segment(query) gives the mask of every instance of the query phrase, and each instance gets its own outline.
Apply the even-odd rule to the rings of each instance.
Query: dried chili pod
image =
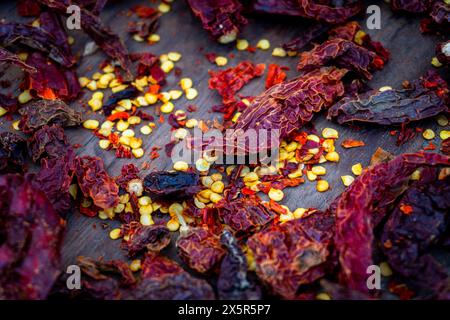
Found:
[[[124,236],[122,243],[122,247],[127,250],[130,257],[132,257],[146,249],[153,252],[159,252],[165,248],[170,244],[171,239],[169,230],[165,226],[159,225],[144,226],[137,222],[133,222],[122,226],[122,232]]]
[[[70,67],[75,64],[75,59],[71,56],[69,56],[57,45],[53,36],[45,31],[41,28],[37,28],[32,26],[18,23],[0,23],[0,43],[6,47],[15,44],[19,44],[39,51],[47,55],[51,59],[62,66],[66,67]]]
[[[64,223],[55,211],[44,193],[34,187],[31,180],[32,176],[24,177],[17,175],[2,175],[0,179],[0,232],[2,240],[0,259],[0,299],[14,299],[41,300],[46,298],[61,271],[60,260],[60,251],[64,229]]]
[[[332,119],[338,122],[339,124],[361,122],[374,123],[382,125],[398,125],[428,118],[449,110],[447,104],[449,97],[448,93],[449,91],[447,84],[438,74],[433,71],[429,71],[426,75],[410,83],[408,87],[404,89],[373,90],[354,97],[347,97],[343,99],[330,108],[328,114],[328,119]]]
[[[19,112],[22,116],[19,125],[20,130],[26,133],[32,133],[46,125],[56,124],[62,127],[67,127],[78,126],[81,122],[82,118],[80,113],[74,110],[61,100],[38,100],[30,103],[20,109]]]
[[[226,300],[258,300],[262,298],[262,289],[255,280],[249,276],[247,258],[238,243],[237,240],[229,230],[224,230],[221,236],[221,241],[223,245],[227,247],[228,251],[221,264],[217,287],[219,299]]]
[[[336,260],[332,250],[334,227],[334,216],[329,212],[315,212],[307,217],[289,221],[280,225],[276,225],[258,232],[248,239],[248,246],[252,250],[256,264],[256,273],[263,282],[268,285],[273,293],[287,299],[295,298],[300,285],[310,284],[323,276],[334,268],[336,264]]]
[[[421,13],[429,11],[431,7],[432,0],[393,0],[390,2],[392,10],[401,11],[405,11],[415,13]]]
[[[361,1],[328,1],[306,0],[279,0],[275,1],[271,0],[252,0],[250,6],[251,10],[264,13],[298,16],[332,24],[336,24],[344,22],[353,16],[357,15],[363,9],[363,5]]]
[[[315,23],[305,29],[301,36],[295,38],[287,43],[283,44],[283,49],[290,51],[298,52],[302,51],[305,47],[315,40],[323,35],[325,35],[330,28],[329,24]]]
[[[220,219],[239,235],[248,235],[271,223],[276,217],[275,213],[267,208],[267,207],[261,204],[261,199],[256,196],[245,196],[238,198],[219,202],[217,206]]]
[[[219,236],[213,233],[206,227],[188,227],[184,226],[176,243],[178,255],[190,268],[200,273],[207,273],[213,271],[219,264],[225,254],[225,251],[221,244]]]
[[[374,67],[373,63],[376,55],[372,52],[365,48],[356,44],[352,41],[341,39],[331,39],[317,46],[310,51],[302,52],[300,55],[300,60],[296,70],[307,72],[327,65],[335,65],[338,67],[348,69],[365,78],[370,79],[372,78],[371,71]]]
[[[348,71],[332,67],[325,67],[310,72],[293,80],[276,85],[272,87],[254,99],[250,106],[244,110],[233,127],[234,130],[241,129],[244,131],[252,129],[257,131],[261,129],[266,130],[279,130],[279,138],[284,139],[310,121],[315,113],[327,108],[344,95],[344,86],[341,80]],[[271,148],[270,143],[266,148]]]
[[[96,206],[103,209],[107,209],[115,207],[119,202],[119,189],[114,180],[108,174],[105,169],[103,160],[101,158],[88,156],[84,156],[82,157],[76,157],[74,161],[75,163],[75,174],[77,178],[78,184],[85,197],[91,198]]]
[[[0,135],[0,174],[11,173],[22,173],[24,170],[25,161],[27,154],[27,144],[25,140],[16,134],[11,132],[2,132]]]
[[[144,178],[144,189],[152,196],[159,198],[170,198],[170,199],[190,197],[200,191],[199,180],[199,175],[191,172],[175,172],[157,171],[151,173]]]
[[[28,65],[24,62],[16,55],[3,48],[0,47],[0,63],[7,63],[16,65],[20,67],[25,71],[30,73],[35,72],[37,70],[33,67]]]
[[[419,286],[430,291],[435,297],[441,295],[447,290],[446,294],[450,294],[450,278],[444,266],[440,265],[429,253],[431,246],[436,247],[450,226],[450,176],[442,180],[437,180],[436,170],[432,170],[428,179],[422,171],[421,179],[407,190],[401,198],[384,226],[381,238],[383,253],[387,256],[389,264],[396,273],[415,282]]]
[[[368,289],[366,284],[367,276],[367,267],[373,264],[372,258],[374,237],[373,230],[387,214],[391,206],[401,193],[405,192],[411,174],[419,167],[427,166],[450,165],[450,158],[438,154],[418,152],[420,153],[403,154],[390,161],[378,164],[364,171],[338,198],[334,209],[336,218],[336,230],[334,239],[339,255],[339,260],[341,268],[340,277],[342,283],[351,288],[365,293]]]
[[[243,9],[241,3],[237,0],[219,0],[215,1],[201,0],[187,0],[187,2],[194,15],[201,21],[203,27],[210,35],[214,39],[221,43],[225,44],[234,41],[244,25],[247,24],[247,20],[242,15],[242,11]]]
[[[45,158],[57,158],[62,157],[71,152],[72,148],[68,141],[63,129],[59,125],[55,125],[49,126],[46,125],[34,133],[33,137],[28,142],[29,153],[32,158],[35,163],[40,159]]]

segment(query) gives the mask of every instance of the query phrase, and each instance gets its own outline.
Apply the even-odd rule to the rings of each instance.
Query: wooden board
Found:
[[[188,116],[198,119],[212,119],[221,115],[210,112],[210,107],[221,102],[217,93],[208,89],[208,70],[218,68],[207,61],[202,53],[211,52],[221,55],[235,54],[235,59],[229,59],[229,66],[234,66],[240,61],[248,59],[257,63],[276,63],[287,66],[291,69],[289,73],[290,79],[296,75],[297,58],[277,58],[271,56],[271,51],[241,52],[236,50],[233,45],[225,46],[213,42],[190,13],[184,1],[176,1],[171,12],[162,16],[160,28],[157,32],[162,38],[158,44],[151,46],[133,41],[126,32],[128,18],[125,13],[132,5],[140,3],[149,4],[149,1],[139,1],[130,0],[109,4],[102,14],[103,20],[124,39],[129,52],[149,51],[158,54],[174,51],[180,52],[184,56],[176,65],[182,69],[184,76],[192,78],[200,95],[192,103],[182,98],[175,103],[177,109],[186,110],[186,106],[193,104],[199,106],[198,111]],[[321,209],[326,208],[331,201],[344,190],[340,176],[351,173],[350,166],[358,162],[367,165],[372,154],[379,146],[395,154],[421,149],[425,143],[421,136],[401,147],[395,146],[395,138],[388,133],[392,128],[370,127],[357,131],[326,121],[324,114],[314,118],[314,124],[319,132],[325,127],[337,128],[341,136],[337,143],[337,150],[342,158],[337,164],[324,164],[328,171],[326,178],[330,183],[332,189],[325,193],[318,193],[315,189],[315,184],[308,182],[296,188],[286,190],[286,195],[283,203],[293,210],[298,207],[315,207]],[[383,1],[379,1],[382,11],[380,30],[367,31],[374,39],[382,42],[392,54],[392,58],[384,70],[376,73],[370,84],[374,88],[387,85],[400,86],[403,80],[417,78],[430,68],[430,63],[438,37],[419,34],[419,19],[393,14]],[[74,263],[77,256],[81,255],[97,257],[127,259],[120,247],[120,241],[111,241],[108,236],[110,228],[119,226],[119,222],[111,221],[104,222],[96,218],[87,218],[75,212],[69,215],[65,240],[62,251],[64,266]],[[261,38],[269,39],[273,48],[282,44],[301,34],[303,23],[301,19],[269,16],[251,17],[241,37],[249,40],[252,46]],[[109,173],[114,176],[118,174],[123,164],[132,162],[139,166],[143,161],[148,160],[148,155],[138,160],[116,159],[112,151],[101,150],[98,146],[98,140],[90,131],[81,129],[66,130],[71,142],[83,145],[77,152],[83,154],[102,157],[105,161]],[[153,134],[145,138],[144,146],[148,154],[152,146],[163,146],[168,143],[170,126],[166,123],[159,125]],[[78,68],[79,75],[91,76],[105,58],[101,51],[82,59]],[[10,21],[26,21],[17,17],[14,3],[1,3],[0,8],[0,17]],[[257,95],[264,90],[264,77],[251,82],[240,93],[244,95]],[[347,150],[342,150],[340,143],[345,138],[364,139],[366,147]],[[74,52],[82,52],[84,45],[89,39],[80,31],[70,32],[75,39]],[[154,162],[149,170],[160,169],[171,169],[172,162],[161,151],[161,157]],[[177,88],[177,79],[172,73],[168,78],[167,89]],[[419,127],[436,128],[435,120],[418,123]],[[10,123],[2,120],[1,127],[10,131]],[[85,104],[91,92],[79,100]],[[146,111],[154,115],[154,107],[146,107]],[[99,115],[90,115],[84,108],[87,117],[103,118]],[[76,108],[82,108],[80,102],[76,102],[72,104]],[[168,255],[176,256],[172,247]],[[365,26],[365,19],[358,19]]]

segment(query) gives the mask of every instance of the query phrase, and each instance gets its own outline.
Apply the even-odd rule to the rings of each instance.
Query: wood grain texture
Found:
[[[151,46],[133,41],[126,32],[128,18],[125,13],[132,5],[140,3],[149,4],[149,1],[138,1],[128,0],[108,5],[102,15],[103,20],[124,39],[129,52],[149,51],[156,54],[178,51],[184,56],[176,65],[182,69],[184,76],[191,77],[199,93],[198,98],[192,102],[183,98],[175,102],[176,108],[185,110],[190,103],[198,106],[198,111],[189,116],[198,119],[212,119],[221,115],[210,112],[211,106],[220,103],[221,99],[217,93],[208,89],[208,70],[219,68],[207,61],[203,54],[207,52],[213,52],[220,55],[235,54],[235,59],[229,59],[229,66],[234,66],[240,61],[249,59],[257,63],[276,63],[290,67],[289,77],[293,78],[296,74],[297,58],[277,58],[271,56],[271,51],[241,52],[236,50],[233,45],[225,46],[213,42],[190,13],[184,1],[176,1],[171,12],[162,16],[158,33],[162,40],[156,45]],[[317,193],[314,183],[307,182],[299,187],[286,190],[284,204],[293,210],[298,207],[315,207],[321,209],[326,208],[331,201],[344,190],[340,176],[351,173],[350,166],[360,161],[364,167],[368,165],[370,157],[379,146],[395,154],[418,150],[426,143],[420,136],[401,147],[395,146],[395,137],[390,136],[389,132],[393,128],[367,127],[358,131],[329,122],[323,114],[316,117],[313,122],[319,132],[325,127],[337,128],[341,136],[336,145],[341,158],[339,163],[325,165],[328,171],[326,178],[330,183],[332,189],[325,193]],[[379,1],[382,11],[382,30],[366,30],[374,39],[382,42],[393,55],[385,69],[376,73],[370,84],[374,88],[387,85],[399,87],[404,79],[416,79],[431,67],[430,63],[438,37],[419,34],[419,18],[393,14],[383,1]],[[65,240],[63,247],[63,260],[64,266],[75,262],[76,257],[80,255],[98,257],[126,259],[124,252],[120,248],[120,241],[111,241],[108,236],[110,228],[119,226],[119,222],[111,221],[104,222],[96,218],[87,218],[75,212],[69,215]],[[144,147],[147,153],[145,157],[138,160],[116,159],[112,151],[101,150],[98,146],[98,139],[90,132],[81,128],[66,130],[71,142],[83,145],[76,153],[102,157],[111,176],[118,175],[123,164],[133,162],[138,166],[148,159],[148,154],[152,146],[163,146],[168,143],[170,126],[166,122],[158,127],[152,134],[144,138]],[[261,38],[269,39],[273,48],[282,44],[301,34],[304,24],[301,19],[269,16],[249,17],[249,24],[245,29],[241,37],[249,40],[253,46]],[[79,75],[91,76],[106,57],[98,50],[94,55],[81,59],[78,66]],[[17,17],[14,2],[0,4],[0,17],[10,21],[28,21]],[[257,95],[264,90],[265,77],[254,80],[241,91],[241,95]],[[366,147],[343,150],[339,144],[347,137],[365,141]],[[70,33],[75,38],[74,53],[81,53],[88,37],[80,31]],[[73,107],[82,110],[87,118],[96,117],[103,119],[102,115],[90,115],[85,106],[91,92],[87,92],[78,102],[73,103]],[[161,157],[152,163],[150,170],[159,169],[170,169],[172,164],[162,151]],[[177,79],[172,73],[168,78],[167,89],[177,88]],[[17,80],[20,75],[16,70],[7,70],[5,77]],[[434,119],[416,124],[421,127],[436,128]],[[0,126],[3,130],[10,130],[10,122],[3,121]],[[154,107],[146,107],[145,111],[154,114]],[[175,257],[174,247],[167,252],[170,256]],[[365,26],[363,17],[358,20]],[[443,75],[449,79],[449,75],[442,71]]]

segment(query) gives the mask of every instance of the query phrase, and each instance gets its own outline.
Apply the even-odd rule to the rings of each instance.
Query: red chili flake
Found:
[[[217,54],[213,53],[206,53],[205,56],[208,61],[213,64],[215,64],[215,60],[217,56]]]
[[[265,85],[266,89],[268,89],[274,85],[283,82],[286,78],[286,73],[284,72],[282,67],[276,64],[269,64],[268,68],[268,72]]]
[[[341,144],[342,147],[347,149],[350,148],[360,147],[365,146],[365,145],[364,141],[351,139],[345,139]]]
[[[437,147],[434,143],[430,141],[427,146],[424,147],[423,150],[433,150],[437,149]]]
[[[214,71],[210,70],[209,88],[217,90],[222,97],[225,104],[233,102],[236,100],[235,95],[242,87],[252,79],[260,76],[264,73],[265,65],[261,64],[255,65],[249,61],[244,61],[235,66],[222,71]]]
[[[151,7],[143,5],[135,5],[131,10],[140,18],[147,18],[151,17],[157,13],[159,11]]]
[[[404,204],[400,204],[400,208],[399,206],[400,211],[404,214],[409,215],[412,213],[413,213],[413,209],[412,206]]]
[[[111,121],[122,120],[126,120],[128,119],[130,115],[126,112],[117,112],[107,117],[107,120]]]

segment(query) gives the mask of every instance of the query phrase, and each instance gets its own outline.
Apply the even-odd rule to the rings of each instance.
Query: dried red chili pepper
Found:
[[[138,61],[137,70],[137,76],[139,77],[144,76],[151,75],[152,77],[158,84],[163,85],[165,82],[165,74],[162,70],[159,65],[159,58],[153,54],[149,52],[145,52],[141,53],[136,53],[130,54],[131,61]],[[157,93],[156,91],[151,93]]]
[[[400,199],[399,205],[395,208],[384,226],[381,238],[381,244],[390,242],[390,246],[382,246],[383,252],[387,256],[389,264],[395,272],[412,281],[417,285],[430,291],[433,296],[443,298],[450,295],[450,278],[445,268],[441,265],[428,253],[430,248],[437,245],[439,241],[444,236],[450,225],[450,220],[448,214],[450,210],[450,176],[443,180],[437,180],[436,170],[431,170],[427,178],[422,170],[421,180],[413,185]],[[405,214],[404,207],[410,207],[410,214]]]
[[[222,221],[236,232],[238,236],[251,234],[270,223],[275,218],[276,214],[261,204],[261,199],[256,196],[245,196],[238,198],[219,202],[217,205],[219,216]]]
[[[285,80],[287,75],[286,74],[283,70],[283,67],[280,66],[276,64],[269,64],[268,68],[268,72],[265,85],[265,88],[268,89],[274,85],[277,84],[281,83]]]
[[[20,109],[19,112],[22,116],[19,123],[19,129],[25,133],[32,133],[46,125],[56,124],[62,127],[71,127],[80,125],[82,118],[79,112],[75,111],[62,101],[58,100],[38,100],[30,103]]]
[[[27,154],[27,144],[25,140],[16,134],[11,132],[2,132],[0,135],[0,174],[11,173],[21,173],[24,171],[25,161]]]
[[[33,137],[28,142],[29,153],[35,163],[42,158],[56,158],[63,157],[74,150],[69,143],[63,129],[59,125],[55,125],[49,126],[46,125],[34,133]]]
[[[220,272],[217,283],[217,288],[219,299],[226,300],[258,300],[262,298],[262,289],[255,279],[248,274],[248,267],[247,258],[243,252],[236,239],[229,230],[224,230],[221,236],[221,243],[228,248],[228,252],[223,259],[220,268]]]
[[[365,146],[365,145],[364,141],[351,139],[345,139],[341,144],[342,147],[347,149],[352,148]]]
[[[282,83],[274,86],[256,98],[248,108],[244,110],[233,127],[233,129],[241,129],[245,131],[251,129],[280,130],[279,138],[282,139],[286,138],[312,119],[313,114],[327,108],[333,104],[336,100],[344,95],[344,86],[341,80],[348,71],[332,67],[328,67],[315,70],[288,82]]]
[[[20,67],[25,71],[31,73],[36,72],[36,69],[33,67],[28,65],[24,62],[16,55],[3,48],[0,48],[0,63],[7,63],[16,65]]]
[[[241,3],[236,0],[219,0],[215,1],[201,0],[187,0],[187,2],[194,15],[201,21],[203,27],[210,35],[214,39],[221,43],[228,43],[234,41],[244,25],[247,24],[247,20],[243,17],[241,13],[243,9]]]
[[[394,89],[382,91],[375,90],[353,97],[346,97],[329,109],[328,115],[328,119],[336,120],[339,124],[347,123],[362,122],[374,123],[384,125],[398,125],[412,121],[416,121],[431,117],[448,110],[447,102],[449,98],[448,94],[449,90],[445,81],[436,72],[430,71],[419,79],[412,81],[408,87],[404,89]]]
[[[367,277],[367,267],[373,264],[372,257],[374,235],[373,230],[386,215],[390,207],[398,197],[405,189],[411,174],[419,167],[426,166],[450,165],[450,158],[437,154],[421,153],[403,154],[388,162],[381,163],[365,171],[340,195],[336,201],[335,213],[336,217],[336,230],[335,239],[336,247],[339,252],[339,259],[341,267],[340,278],[342,283],[353,289],[364,292],[368,290],[366,283]]]
[[[127,250],[130,257],[134,257],[136,254],[140,253],[146,249],[153,252],[159,252],[165,248],[170,244],[171,239],[169,230],[165,226],[159,225],[144,226],[137,222],[133,222],[122,226],[122,232],[124,236],[122,243],[122,247]]]
[[[2,175],[0,179],[0,233],[2,237],[2,244],[0,248],[0,299],[31,299],[41,300],[46,298],[61,271],[60,260],[60,250],[64,228],[64,223],[55,211],[43,192],[33,187],[31,177],[24,178],[18,175]]]
[[[12,114],[17,111],[18,107],[18,103],[17,99],[10,97],[0,93],[0,104],[3,108],[7,110],[9,114]]]
[[[268,285],[273,293],[287,299],[294,299],[301,285],[312,283],[334,268],[336,261],[331,250],[334,230],[334,216],[328,212],[316,212],[307,217],[289,221],[283,224],[270,227],[253,235],[248,241],[248,246],[252,250],[256,264],[256,273],[263,282]]]
[[[209,88],[217,90],[221,96],[224,104],[232,103],[236,101],[235,94],[247,83],[252,79],[260,76],[264,73],[265,65],[261,64],[255,65],[249,61],[244,61],[239,63],[236,67],[232,67],[222,71],[216,71],[210,70]]]
[[[201,189],[199,185],[199,178],[197,174],[189,172],[173,172],[159,171],[157,172],[153,172],[146,176],[144,180],[144,188],[150,195],[159,198],[179,199],[194,195]]]
[[[131,180],[140,179],[139,172],[140,172],[139,168],[134,165],[134,164],[130,163],[122,166],[120,176],[116,177],[115,181],[116,181],[117,185],[125,191],[128,189],[128,184]]]
[[[392,0],[390,3],[393,10],[400,11],[404,11],[416,13],[422,13],[427,11],[431,8],[430,7],[432,1],[428,0]]]
[[[301,36],[297,37],[285,44],[283,44],[283,49],[289,51],[300,52],[308,45],[313,41],[319,38],[323,35],[325,35],[330,28],[329,24],[315,23],[306,28],[303,32]]]
[[[450,138],[448,138],[443,141],[442,142],[441,146],[441,150],[444,154],[449,155],[450,155]]]
[[[180,233],[180,236],[176,242],[178,255],[190,268],[200,273],[207,273],[213,271],[219,264],[225,254],[225,251],[221,244],[219,236],[213,233],[206,227],[188,227],[188,229]]]
[[[92,199],[95,205],[103,209],[107,209],[115,207],[119,202],[119,195],[118,197],[119,188],[113,179],[109,176],[104,167],[103,160],[97,157],[84,156],[75,158],[75,174],[77,178],[78,184],[84,196]]]
[[[299,16],[332,24],[336,24],[344,22],[353,16],[357,15],[363,8],[362,1],[340,1],[337,3],[333,1],[301,0],[279,0],[275,1],[271,0],[253,0],[251,3],[251,8],[253,11],[265,13]]]

